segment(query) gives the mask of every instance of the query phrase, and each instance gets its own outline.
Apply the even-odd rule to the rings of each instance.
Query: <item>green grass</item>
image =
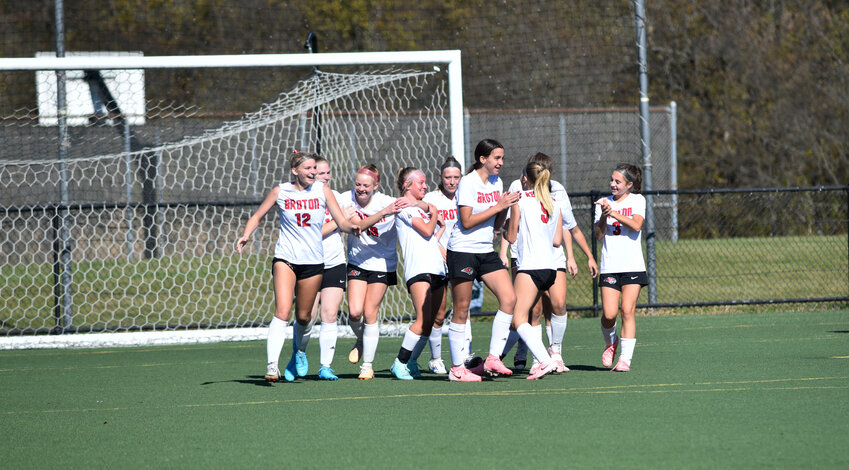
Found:
[[[267,256],[203,256],[199,257],[170,257],[137,261],[91,261],[74,263],[74,325],[97,328],[199,323],[240,323],[268,320],[272,303]],[[664,303],[845,296],[849,293],[849,255],[846,235],[824,236],[665,241],[657,241],[658,301]],[[52,268],[49,264],[0,266],[0,299],[6,299],[0,317],[5,328],[50,328],[54,326]],[[592,283],[583,254],[576,249],[576,259],[580,272],[577,278],[569,282],[567,304],[571,307],[592,305]],[[410,312],[404,286],[395,286],[390,292],[394,308],[402,312]],[[497,310],[493,296],[487,291],[483,311]],[[639,302],[647,303],[647,292],[644,288]]]
[[[365,382],[356,380],[357,367],[344,360],[353,340],[340,339],[334,367],[343,379],[334,383],[316,381],[317,339],[310,342],[311,375],[292,383],[264,383],[265,342],[117,349],[0,351],[0,422],[4,437],[0,446],[4,468],[244,468],[265,465],[289,468],[489,468],[521,465],[530,468],[596,468],[625,466],[639,468],[848,468],[849,456],[845,451],[849,425],[849,310],[796,313],[638,317],[638,343],[631,373],[612,373],[600,367],[601,341],[597,319],[570,319],[564,352],[572,372],[530,383],[522,376],[469,384],[452,383],[429,374],[412,383],[390,380],[387,369],[401,342],[396,338],[382,338],[376,363],[377,379]],[[475,349],[479,351],[489,344],[489,324],[475,322]]]

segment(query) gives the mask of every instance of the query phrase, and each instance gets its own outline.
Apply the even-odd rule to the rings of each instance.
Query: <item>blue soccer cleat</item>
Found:
[[[390,371],[397,379],[402,380],[412,380],[414,379],[407,367],[407,365],[403,363],[398,359],[396,358],[393,364],[390,369]]]
[[[334,381],[338,380],[338,378],[330,367],[322,365],[319,371],[318,375],[319,379],[323,380]]]
[[[407,368],[409,372],[409,373],[414,379],[416,378],[420,378],[422,374],[421,373],[418,365],[416,361],[410,360],[407,364]]]
[[[283,377],[287,382],[291,382],[295,380],[297,372],[296,367],[296,356],[294,352],[283,373]]]
[[[306,375],[308,371],[309,366],[307,357],[305,352],[300,351],[296,351],[294,355],[297,376],[302,377]]]

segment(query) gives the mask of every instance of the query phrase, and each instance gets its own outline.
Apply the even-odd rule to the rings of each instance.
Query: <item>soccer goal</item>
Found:
[[[292,150],[317,151],[330,161],[333,173],[332,187],[341,192],[351,188],[355,169],[372,162],[386,175],[379,190],[394,195],[393,178],[399,166],[422,167],[434,186],[439,165],[449,154],[464,162],[464,147],[460,50],[406,52],[144,57],[136,53],[124,55],[76,54],[72,56],[0,59],[0,82],[6,93],[0,104],[0,271],[0,347],[9,348],[173,343],[265,338],[264,327],[273,312],[270,265],[278,221],[269,214],[245,255],[235,255],[234,244],[247,220],[270,188],[288,178],[287,157]],[[400,334],[413,311],[404,288],[391,287],[381,308],[382,334]],[[72,89],[83,96],[66,96]],[[339,324],[348,324],[344,311]]]

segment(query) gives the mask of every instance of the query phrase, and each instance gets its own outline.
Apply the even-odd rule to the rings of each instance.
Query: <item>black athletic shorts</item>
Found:
[[[295,264],[280,258],[273,258],[272,265],[272,272],[275,263],[280,262],[285,263],[295,274],[297,280],[306,279],[324,273],[324,264]]]
[[[456,252],[448,250],[446,260],[450,279],[460,278],[470,280],[480,280],[483,275],[503,269],[507,269],[495,252],[479,253],[474,253]]]
[[[556,279],[557,270],[547,269],[537,269],[535,270],[520,270],[516,273],[524,273],[529,275],[539,291],[546,291],[552,287]]]
[[[598,287],[608,287],[620,291],[622,285],[637,284],[643,286],[647,285],[648,281],[646,272],[628,272],[624,273],[608,273],[599,275]]]
[[[391,272],[369,271],[353,265],[349,264],[347,266],[347,280],[361,280],[366,282],[369,284],[379,283],[386,284],[389,286],[393,286],[397,284],[397,275],[395,271]]]
[[[345,264],[340,264],[329,268],[325,268],[321,285],[321,289],[335,287],[345,290],[347,286],[347,268]]]
[[[406,281],[407,290],[409,291],[411,285],[417,282],[426,282],[430,284],[431,291],[436,288],[444,287],[447,283],[447,278],[444,276],[433,274],[428,273],[424,273],[415,276]]]

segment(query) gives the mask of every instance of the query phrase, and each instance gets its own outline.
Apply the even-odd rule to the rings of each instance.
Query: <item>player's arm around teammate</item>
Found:
[[[550,172],[539,163],[530,162],[526,165],[523,178],[532,191],[523,191],[521,200],[511,208],[510,219],[505,237],[515,247],[518,267],[513,281],[517,299],[513,317],[513,326],[534,356],[538,365],[530,370],[529,380],[537,379],[549,373],[556,371],[558,366],[543,344],[541,325],[534,327],[529,323],[531,311],[540,299],[543,292],[551,289],[555,282],[557,273],[556,250],[560,248],[563,239],[562,218],[549,193]]]
[[[363,360],[359,376],[362,381],[374,378],[373,363],[379,339],[378,315],[380,306],[388,288],[397,283],[397,261],[395,215],[411,203],[402,197],[396,199],[377,191],[380,180],[380,173],[374,165],[367,165],[357,170],[353,189],[348,196],[356,211],[356,215],[351,220],[356,221],[362,229],[360,237],[348,237],[347,292],[350,324],[358,340],[349,354],[349,362],[356,363]]]
[[[405,262],[405,280],[415,312],[415,319],[406,332],[399,352],[390,370],[395,377],[402,380],[410,380],[420,376],[417,360],[428,340],[446,283],[444,263],[439,255],[439,245],[437,232],[438,212],[435,206],[427,204],[427,212],[419,208],[417,202],[423,199],[427,190],[426,176],[420,170],[410,167],[399,170],[396,186],[403,197],[409,199],[411,205],[396,215],[395,220],[399,243]]]
[[[310,320],[310,311],[321,282],[323,269],[323,251],[321,243],[321,229],[324,219],[325,210],[329,209],[332,217],[344,232],[359,234],[359,227],[346,220],[330,189],[323,184],[315,181],[315,155],[295,152],[290,158],[290,166],[293,178],[291,182],[282,184],[273,188],[246,224],[242,236],[236,241],[236,249],[240,254],[261,220],[277,204],[280,223],[279,235],[272,264],[273,285],[275,297],[275,313],[269,325],[266,381],[279,381],[278,361],[282,349],[295,295],[297,292],[296,318],[304,325]],[[291,370],[284,376],[290,380],[295,380]]]
[[[609,184],[612,195],[596,201],[594,230],[596,238],[603,241],[599,284],[601,288],[603,313],[601,320],[601,326],[606,346],[602,356],[602,364],[607,367],[612,366],[617,347],[621,345],[619,358],[612,371],[629,371],[636,342],[635,309],[640,290],[648,282],[641,244],[641,230],[645,215],[645,198],[640,194],[642,178],[641,168],[630,164],[620,164],[613,170]],[[616,317],[622,313],[621,339],[616,337]]]
[[[447,253],[447,263],[451,280],[454,311],[449,329],[449,343],[451,354],[452,368],[448,378],[457,381],[479,381],[481,377],[465,368],[464,362],[468,354],[465,332],[472,292],[472,282],[479,277],[495,295],[500,306],[493,323],[488,359],[475,371],[492,375],[512,375],[512,371],[504,366],[499,357],[506,343],[515,303],[515,295],[507,269],[493,250],[492,241],[496,219],[519,199],[519,195],[514,193],[503,193],[503,183],[498,176],[504,157],[504,147],[495,140],[486,139],[478,143],[475,149],[475,162],[470,172],[461,179],[456,196],[457,200],[459,219],[450,236]]]

